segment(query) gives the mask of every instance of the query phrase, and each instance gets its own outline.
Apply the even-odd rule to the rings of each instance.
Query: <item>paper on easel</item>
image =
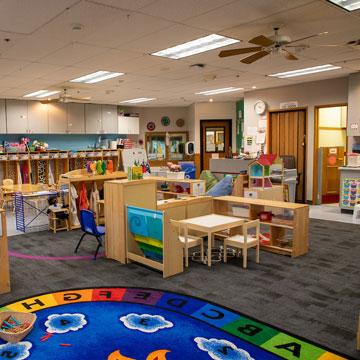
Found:
[[[256,144],[264,144],[265,142],[266,137],[266,133],[264,132],[258,132],[256,135]]]

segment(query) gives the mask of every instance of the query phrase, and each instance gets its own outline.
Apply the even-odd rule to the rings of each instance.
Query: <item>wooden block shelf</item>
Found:
[[[290,255],[294,257],[300,256],[306,254],[308,250],[308,237],[309,209],[308,205],[260,199],[253,199],[230,196],[224,196],[222,197],[214,198],[214,211],[220,214],[238,216],[232,209],[233,206],[248,206],[248,219],[253,220],[258,219],[258,214],[263,211],[268,210],[275,212],[275,216],[273,216],[272,221],[260,221],[261,227],[268,227],[270,230],[270,244],[260,246],[265,250],[285,255]],[[287,213],[292,215],[292,219],[285,219],[277,217],[279,212]],[[290,245],[280,246],[281,241],[288,241]]]

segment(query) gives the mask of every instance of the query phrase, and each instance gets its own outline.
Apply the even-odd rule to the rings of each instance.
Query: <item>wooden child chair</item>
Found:
[[[174,220],[171,219],[170,221],[173,226],[177,228],[178,234],[178,238],[182,245],[184,250],[185,263],[185,267],[189,266],[188,260],[189,254],[189,249],[195,247],[200,246],[200,250],[201,260],[203,263],[204,259],[204,247],[203,238],[198,236],[188,234],[186,226],[184,226],[181,222]]]
[[[238,234],[225,238],[224,243],[224,262],[227,263],[227,247],[229,246],[238,249],[242,249],[243,261],[243,268],[247,268],[247,251],[249,248],[256,247],[256,263],[259,263],[260,241],[259,242],[260,234],[260,220],[252,220],[254,221],[245,222],[242,226],[243,231],[243,235]],[[248,234],[248,230],[253,228],[257,229],[255,235]]]
[[[3,208],[9,204],[11,204],[12,209],[14,210],[14,191],[10,191],[8,190],[2,189],[2,196]],[[14,184],[14,181],[11,179],[3,179],[2,184],[3,182],[3,186],[10,186]]]

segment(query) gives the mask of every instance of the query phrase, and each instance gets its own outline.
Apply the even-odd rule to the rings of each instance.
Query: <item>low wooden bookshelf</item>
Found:
[[[285,202],[229,196],[214,198],[214,209],[215,213],[227,215],[244,217],[250,220],[254,220],[259,218],[259,213],[265,211],[270,211],[274,213],[273,217],[271,221],[260,221],[264,233],[264,228],[268,230],[270,235],[269,240],[269,244],[262,244],[261,247],[265,250],[285,255],[289,255],[295,257],[303,255],[308,252],[308,237],[309,209],[308,205]],[[233,208],[240,207],[243,211],[243,215],[235,214]],[[289,244],[283,245],[281,240],[285,238],[289,240]]]

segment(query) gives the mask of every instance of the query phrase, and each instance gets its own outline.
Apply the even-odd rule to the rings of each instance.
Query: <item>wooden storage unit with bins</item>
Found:
[[[51,185],[56,184],[59,180],[61,175],[73,170],[85,168],[87,161],[96,160],[105,160],[109,159],[113,160],[115,170],[121,168],[121,150],[107,150],[86,150],[73,153],[68,151],[52,150],[41,152],[34,152],[4,153],[0,154],[0,183],[4,179],[12,179],[14,184],[27,183],[35,184],[40,183]]]
[[[262,249],[277,253],[294,257],[306,254],[308,251],[308,241],[309,209],[308,205],[277,201],[254,199],[230,196],[214,197],[214,213],[232,216],[237,216],[251,220],[259,219],[265,215],[270,216],[272,220],[260,220],[261,228],[263,234],[261,244]],[[268,236],[264,235],[264,230],[268,232]]]

